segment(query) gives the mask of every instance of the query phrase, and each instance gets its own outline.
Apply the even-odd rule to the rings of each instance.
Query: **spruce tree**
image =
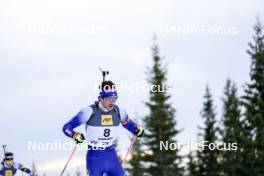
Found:
[[[202,140],[204,144],[216,143],[217,139],[217,138],[216,115],[212,97],[209,87],[207,85],[206,92],[204,98],[203,108],[201,112],[201,115],[204,120],[205,125],[202,129],[202,127],[199,128],[203,131],[199,134],[202,138]],[[219,176],[218,153],[217,149],[212,150],[208,147],[205,144],[204,147],[197,152],[198,159],[199,175],[200,176]]]
[[[226,150],[221,151],[222,155],[222,161],[221,168],[223,175],[229,176],[230,175],[235,176],[239,176],[243,174],[242,170],[245,169],[241,167],[241,152],[239,146],[243,146],[244,137],[242,132],[244,131],[242,122],[241,115],[240,101],[237,94],[237,89],[235,84],[229,79],[228,79],[226,83],[226,85],[224,89],[224,97],[222,98],[223,104],[223,110],[222,121],[223,127],[221,131],[221,136],[222,140],[226,145]]]
[[[195,156],[193,152],[190,152],[187,157],[188,159],[188,161],[186,169],[186,175],[189,176],[198,176],[198,165],[197,158],[195,158]]]
[[[167,142],[176,142],[175,138],[179,132],[176,128],[175,109],[171,105],[169,92],[163,89],[166,85],[167,77],[167,67],[162,63],[162,59],[159,54],[159,50],[158,46],[154,41],[154,46],[152,47],[153,57],[153,64],[149,71],[149,75],[148,82],[152,87],[156,86],[157,89],[149,92],[150,94],[150,100],[145,104],[149,109],[149,114],[144,118],[146,129],[145,137],[144,138],[146,147],[148,152],[145,155],[144,159],[148,167],[146,169],[146,173],[152,176],[177,176],[182,175],[182,168],[179,167],[180,157],[178,154],[178,150],[160,150],[160,141]]]
[[[77,176],[81,176],[81,172],[79,168],[80,167],[78,167],[75,173],[76,175]]]
[[[248,142],[247,155],[248,162],[243,166],[250,170],[250,175],[261,176],[259,175],[264,175],[264,40],[263,27],[258,17],[257,20],[253,28],[256,34],[253,37],[253,42],[249,43],[249,50],[247,51],[251,58],[250,77],[251,80],[250,83],[246,84],[245,92],[245,96],[243,96],[243,104],[245,108],[245,116],[247,124],[248,136],[252,140]]]
[[[144,167],[143,158],[144,153],[143,153],[141,145],[141,140],[139,139],[137,139],[136,143],[134,145],[133,150],[131,154],[131,160],[129,160],[129,163],[128,161],[130,167],[128,168],[127,169],[129,173],[130,176],[136,176],[143,175],[144,171]]]
[[[37,168],[36,167],[35,162],[33,162],[31,168],[31,176],[38,176]]]

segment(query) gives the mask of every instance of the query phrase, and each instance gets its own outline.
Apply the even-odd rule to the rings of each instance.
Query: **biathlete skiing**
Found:
[[[14,160],[13,153],[9,152],[6,152],[3,160],[0,167],[0,176],[14,176],[16,174],[17,170],[22,170],[20,171],[24,172],[28,174],[31,174],[31,170],[25,166],[17,162],[14,162]]]
[[[77,144],[82,143],[86,140],[88,145],[88,149],[86,157],[86,165],[89,176],[103,176],[105,173],[108,176],[126,176],[125,171],[121,165],[118,158],[117,154],[115,150],[115,143],[118,136],[118,129],[120,124],[129,131],[137,137],[142,137],[144,133],[144,129],[140,126],[133,122],[129,116],[126,111],[116,105],[116,102],[118,98],[118,94],[115,85],[112,81],[106,81],[104,76],[110,72],[102,71],[103,75],[103,82],[101,83],[99,96],[97,101],[93,104],[79,111],[76,116],[71,119],[63,126],[63,130],[64,134],[73,139]],[[73,130],[80,125],[84,125],[86,130],[86,137],[79,132]]]

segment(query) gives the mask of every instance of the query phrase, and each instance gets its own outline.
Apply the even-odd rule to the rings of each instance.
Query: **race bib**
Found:
[[[118,134],[118,126],[100,126],[102,127],[94,126],[88,126],[87,128],[87,132],[86,139],[89,145],[93,146],[102,147],[106,147],[110,146],[114,144]],[[107,121],[108,124],[111,124],[109,123],[111,122]]]

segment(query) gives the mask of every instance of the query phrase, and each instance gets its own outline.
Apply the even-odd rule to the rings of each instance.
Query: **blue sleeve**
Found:
[[[29,168],[25,168],[23,171],[28,174],[31,174],[31,170]]]
[[[14,165],[14,169],[15,168],[20,170],[28,174],[31,174],[31,170],[25,166],[19,163],[14,163],[13,167]]]
[[[85,118],[84,113],[85,112],[81,111],[80,112],[66,123],[63,127],[63,131],[66,136],[71,137],[73,136],[75,132],[74,129],[75,128],[85,123],[86,123],[86,119]]]
[[[124,110],[120,109],[121,122],[122,126],[132,133],[135,134],[138,128],[138,125],[130,119],[128,115]]]

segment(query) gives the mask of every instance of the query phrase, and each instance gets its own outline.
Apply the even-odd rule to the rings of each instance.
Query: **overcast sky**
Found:
[[[228,77],[234,80],[238,85],[240,95],[242,91],[242,85],[249,80],[250,59],[246,52],[248,42],[252,39],[253,32],[252,28],[256,15],[260,15],[262,21],[264,21],[263,0],[230,1],[226,0],[216,1],[204,0],[200,1],[158,0],[154,1],[104,0],[79,0],[75,1],[67,0],[48,0],[44,1],[32,0],[16,1],[0,0],[0,107],[1,117],[0,130],[0,144],[7,144],[9,150],[14,152],[16,160],[29,165],[35,161],[41,174],[45,171],[49,176],[58,175],[71,151],[56,151],[40,152],[28,150],[28,141],[51,142],[58,140],[65,142],[71,140],[64,136],[61,130],[64,123],[77,113],[80,109],[93,103],[97,96],[94,86],[102,80],[98,67],[110,70],[109,80],[127,85],[146,84],[146,67],[152,65],[151,48],[153,35],[157,35],[157,42],[159,43],[161,56],[165,56],[164,62],[168,62],[168,83],[173,89],[169,92],[172,96],[171,102],[177,111],[177,128],[185,129],[177,138],[180,143],[190,140],[197,141],[197,125],[202,124],[200,114],[206,83],[210,86],[214,97],[219,119],[221,115],[221,98],[225,82]],[[125,109],[134,118],[139,121],[148,111],[143,102],[148,100],[148,92],[139,91],[135,92],[119,92],[118,105]],[[77,166],[84,172],[85,152],[78,151],[70,165],[69,173],[73,172]],[[129,133],[121,128],[122,132],[120,143],[120,151],[124,153],[129,144]]]

